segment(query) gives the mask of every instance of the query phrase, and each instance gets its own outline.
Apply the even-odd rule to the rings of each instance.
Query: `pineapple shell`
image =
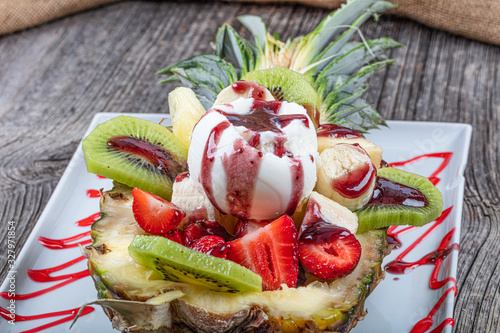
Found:
[[[348,332],[365,316],[364,299],[384,277],[381,264],[389,249],[386,239],[386,230],[373,230],[356,235],[362,246],[361,260],[353,273],[329,284],[306,275],[304,285],[297,288],[285,288],[281,290],[238,294],[212,291],[200,286],[162,280],[154,271],[136,263],[128,254],[128,246],[136,235],[145,233],[136,223],[133,216],[131,188],[115,183],[114,189],[103,193],[101,197],[101,218],[92,225],[93,244],[82,250],[88,260],[88,266],[97,290],[98,300],[92,304],[100,304],[116,329],[123,332],[313,332],[321,331],[338,332]]]

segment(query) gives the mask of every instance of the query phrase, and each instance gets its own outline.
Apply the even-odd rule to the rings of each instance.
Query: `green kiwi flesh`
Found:
[[[358,218],[359,225],[357,233],[362,233],[369,230],[382,228],[393,225],[406,225],[421,226],[433,221],[441,215],[443,206],[443,201],[441,192],[434,186],[428,178],[395,168],[388,167],[377,169],[377,177],[383,177],[392,181],[417,189],[424,194],[428,202],[426,206],[422,207],[415,207],[400,205],[368,205],[356,211]]]
[[[187,150],[184,146],[166,127],[150,121],[128,116],[119,116],[98,125],[82,142],[82,148],[88,172],[97,174],[104,177],[109,178],[132,187],[138,187],[146,191],[154,193],[168,200],[171,199],[173,181],[178,174],[187,170]]]
[[[257,274],[242,266],[231,261],[205,254],[188,248],[182,245],[161,236],[139,235],[134,238],[128,249],[130,256],[138,263],[156,271],[166,280],[183,282],[201,285],[213,290],[231,292],[262,291],[262,278]]]
[[[293,102],[304,106],[313,120],[317,121],[319,117],[319,110],[321,102],[318,94],[303,74],[294,71],[285,67],[276,67],[268,69],[257,70],[246,73],[241,79],[241,80],[258,82],[269,90],[276,100],[282,101]]]

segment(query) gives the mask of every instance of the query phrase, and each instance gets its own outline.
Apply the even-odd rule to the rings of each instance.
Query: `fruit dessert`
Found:
[[[255,44],[243,39],[229,25],[220,28],[216,40],[216,55],[196,56],[166,68],[160,73],[169,75],[165,82],[177,80],[189,87],[178,87],[168,95],[172,128],[128,116],[120,116],[98,126],[81,142],[88,171],[115,180],[113,189],[101,192],[101,218],[92,225],[92,244],[83,250],[98,293],[96,304],[100,304],[116,329],[125,332],[306,332],[323,331],[348,332],[365,316],[364,300],[384,276],[380,263],[390,250],[387,240],[387,227],[396,224],[424,225],[438,217],[442,209],[442,194],[424,177],[389,167],[382,159],[382,148],[362,137],[361,133],[384,123],[380,115],[361,97],[367,76],[389,63],[382,51],[399,45],[388,38],[357,43],[349,40],[359,25],[375,13],[392,7],[388,2],[355,0],[330,15],[311,34],[285,43],[266,33],[262,21],[258,17],[246,16],[239,19],[255,36]]]

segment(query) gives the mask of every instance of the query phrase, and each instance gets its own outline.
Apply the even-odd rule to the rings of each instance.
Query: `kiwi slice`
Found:
[[[137,235],[128,248],[130,256],[138,263],[143,265],[156,271],[166,280],[190,283],[201,285],[217,291],[234,292],[262,291],[262,279],[259,275],[244,267],[231,261],[205,254],[188,248],[182,245],[161,236]]]
[[[389,167],[377,169],[377,186],[375,190],[374,195],[368,204],[361,209],[356,211],[358,218],[359,225],[357,233],[362,233],[369,230],[382,228],[393,225],[406,225],[421,226],[434,220],[441,215],[443,206],[443,201],[441,192],[425,177],[398,169]],[[392,186],[390,181],[397,183]]]
[[[320,98],[316,91],[303,74],[299,73],[285,67],[275,67],[269,69],[257,70],[246,73],[240,80],[257,82],[269,90],[276,100],[281,101],[295,102],[304,106],[312,120],[319,124],[319,111],[321,103]]]
[[[109,178],[132,187],[137,187],[156,194],[168,200],[171,199],[173,181],[178,174],[187,170],[187,149],[166,127],[150,121],[128,116],[119,116],[97,126],[81,143],[88,172],[97,174],[104,177]]]

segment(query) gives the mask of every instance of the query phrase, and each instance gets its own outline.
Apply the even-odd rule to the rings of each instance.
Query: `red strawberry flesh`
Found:
[[[183,234],[181,230],[177,228],[174,228],[166,234],[163,236],[182,245],[184,245],[183,236]]]
[[[222,237],[213,235],[205,236],[197,240],[192,244],[190,248],[197,251],[217,257],[221,258],[226,259],[227,256],[228,246],[226,246],[226,243]]]
[[[157,235],[163,235],[178,226],[185,214],[183,211],[173,204],[155,194],[142,190],[136,187],[132,192],[133,198],[132,211],[133,209],[134,218],[142,229],[149,233]]]
[[[197,240],[205,236],[213,235],[221,237],[224,241],[228,241],[233,239],[234,237],[230,235],[222,225],[215,221],[210,221],[201,220],[197,221],[194,221],[187,224],[184,230],[184,244],[189,247]]]
[[[354,235],[346,229],[324,222],[318,222],[303,231],[299,240],[299,253],[300,263],[313,275],[321,279],[330,280],[342,277],[351,273],[357,265],[361,256],[361,245]]]
[[[292,219],[285,215],[269,224],[228,243],[229,247],[227,254],[227,259],[231,260],[243,266],[248,268],[262,277],[263,281],[263,290],[275,290],[279,289],[283,283],[290,287],[296,287],[298,275],[298,252],[297,231],[294,223]]]

